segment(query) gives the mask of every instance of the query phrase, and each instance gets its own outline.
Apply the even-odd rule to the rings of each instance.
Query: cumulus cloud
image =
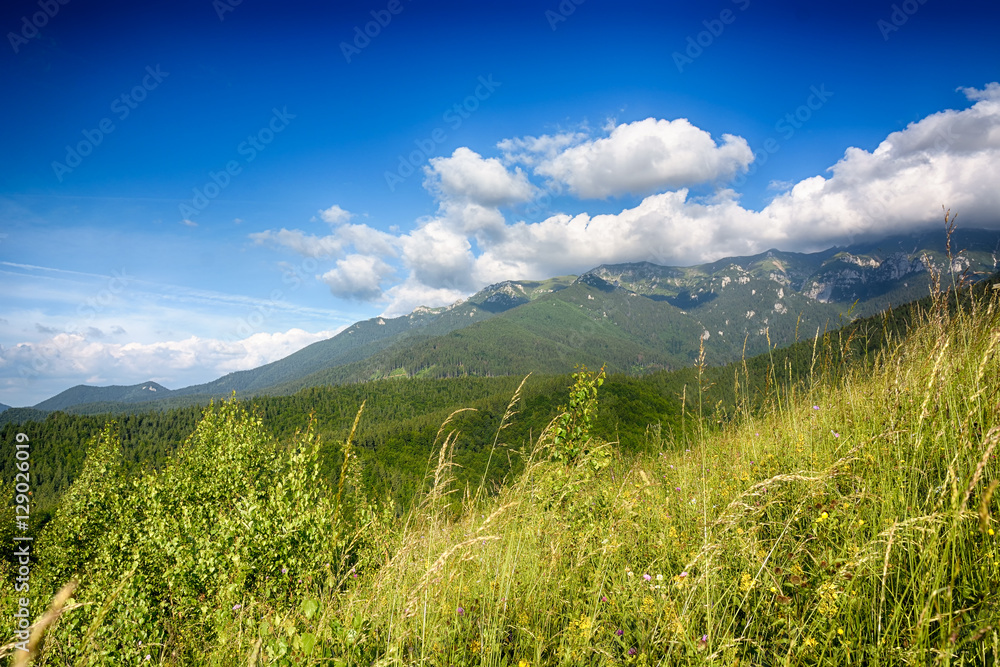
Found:
[[[686,119],[667,120],[647,119],[614,127],[608,136],[571,146],[539,161],[534,172],[566,186],[572,193],[583,198],[601,198],[628,193],[641,194],[728,179],[751,163],[754,155],[745,139],[731,134],[722,135],[723,144],[717,145],[708,132],[694,126]]]
[[[475,259],[471,249],[471,245],[466,235],[449,228],[441,220],[433,220],[401,238],[402,251],[402,259],[415,280],[433,289],[466,290],[472,289],[476,286],[470,278]]]
[[[489,207],[496,207],[529,200],[534,190],[526,175],[518,167],[511,173],[498,158],[484,158],[479,154],[465,147],[455,149],[451,157],[433,157],[424,172],[427,176],[425,187],[442,198],[457,199]]]
[[[311,333],[295,327],[284,332],[254,334],[244,339],[235,341],[196,337],[151,343],[118,343],[94,341],[79,333],[60,333],[40,341],[21,343],[10,347],[0,346],[0,367],[27,369],[30,378],[33,370],[44,374],[48,382],[59,391],[85,377],[90,384],[132,384],[154,379],[173,389],[204,381],[236,371],[255,368],[287,356],[312,343],[330,338],[341,329]]]
[[[541,160],[552,160],[562,151],[574,145],[580,144],[589,138],[586,132],[560,132],[554,135],[543,135],[539,137],[529,136],[521,138],[509,138],[498,142],[497,147],[502,151],[505,161],[509,163],[520,163],[529,166],[537,165]]]
[[[297,230],[283,228],[277,231],[271,230],[250,234],[249,236],[257,245],[270,245],[289,249],[306,257],[321,258],[341,255],[344,248],[344,241],[338,237],[333,235],[320,237]]]
[[[339,225],[348,222],[354,215],[337,205],[334,205],[327,209],[319,211],[319,214],[322,220],[332,225]]]
[[[1000,100],[1000,82],[990,82],[981,91],[973,87],[960,87],[956,89],[962,92],[971,101],[993,100],[994,101]]]
[[[382,296],[381,284],[394,273],[393,268],[376,255],[352,254],[336,262],[336,267],[322,275],[322,280],[330,287],[331,293],[340,298],[362,301],[369,301],[374,300]]]
[[[394,317],[407,314],[420,306],[430,306],[434,307],[452,304],[463,299],[468,295],[468,291],[445,287],[436,288],[428,286],[410,277],[403,282],[388,289],[385,294],[389,304],[382,314],[387,317]]]
[[[992,82],[981,89],[958,89],[973,103],[970,108],[938,112],[889,135],[872,151],[851,147],[824,173],[793,183],[771,183],[774,199],[759,211],[741,206],[738,193],[723,186],[754,159],[745,139],[724,133],[720,143],[685,119],[647,120],[609,126],[601,138],[580,131],[504,140],[496,144],[503,158],[485,157],[465,147],[430,162],[425,185],[438,201],[438,211],[409,231],[388,233],[362,225],[342,225],[324,242],[337,251],[338,264],[322,276],[335,294],[357,299],[382,300],[387,315],[404,314],[417,305],[444,306],[494,281],[581,272],[603,263],[642,261],[683,265],[760,252],[771,247],[809,252],[861,238],[927,229],[941,224],[941,204],[959,212],[966,226],[998,226],[1000,188],[996,188],[1000,150],[1000,85]],[[537,222],[510,220],[500,208],[530,199],[539,189],[515,164],[525,165],[536,179],[544,178],[580,198],[600,198],[627,193],[643,193],[645,198],[619,211],[595,216],[585,212],[557,213]],[[283,230],[257,236],[304,252],[317,241]],[[719,185],[711,195],[692,197],[691,187],[708,183]],[[385,289],[394,272],[402,281]],[[344,255],[349,246],[355,249],[349,260]]]

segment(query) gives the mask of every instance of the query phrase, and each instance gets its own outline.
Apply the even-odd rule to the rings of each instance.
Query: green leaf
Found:
[[[302,610],[307,619],[312,619],[319,607],[318,601],[314,599],[310,599],[305,601],[302,605]]]
[[[312,653],[316,643],[316,636],[312,633],[303,633],[300,638],[301,647],[305,655],[308,656]]]

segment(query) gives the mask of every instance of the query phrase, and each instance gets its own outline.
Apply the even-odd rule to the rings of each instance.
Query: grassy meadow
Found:
[[[187,441],[160,471],[126,475],[113,425],[93,441],[82,472],[37,540],[29,600],[35,624],[36,665],[614,665],[994,665],[1000,650],[1000,537],[997,451],[1000,437],[1000,303],[996,290],[980,290],[976,299],[945,292],[903,339],[887,341],[875,360],[830,372],[815,363],[805,381],[783,382],[790,369],[774,366],[767,396],[745,390],[760,384],[736,372],[737,417],[718,423],[704,400],[706,381],[684,388],[685,416],[680,430],[648,429],[650,454],[628,455],[592,434],[603,376],[580,370],[562,411],[528,448],[505,446],[505,425],[517,421],[517,394],[489,446],[493,460],[521,459],[502,488],[456,483],[453,450],[458,434],[448,420],[442,425],[421,493],[406,512],[359,492],[361,471],[349,437],[335,484],[318,475],[320,440],[308,426],[290,442],[273,442],[259,418],[235,401],[212,405]],[[7,570],[0,605],[6,627],[18,604]],[[12,664],[27,664],[30,655],[7,644],[0,652]]]

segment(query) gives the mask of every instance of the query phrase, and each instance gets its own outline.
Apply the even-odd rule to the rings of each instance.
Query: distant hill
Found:
[[[35,410],[49,411],[64,410],[72,406],[85,403],[108,402],[131,403],[144,402],[166,397],[173,392],[155,382],[147,382],[130,386],[115,385],[106,387],[97,387],[85,385],[78,385],[33,406]]]
[[[753,256],[728,258],[692,267],[672,267],[643,262],[599,266],[577,277],[565,276],[543,281],[507,281],[489,286],[468,299],[444,308],[420,308],[400,318],[374,318],[353,324],[338,335],[259,368],[232,373],[211,382],[171,391],[157,386],[155,393],[142,387],[75,387],[34,407],[44,410],[65,409],[87,413],[114,411],[153,400],[161,408],[207,402],[212,397],[289,394],[306,387],[394,377],[451,377],[568,372],[578,363],[633,374],[691,366],[703,344],[708,364],[720,364],[815,336],[816,332],[838,328],[850,321],[928,295],[931,266],[949,280],[962,272],[974,281],[997,271],[1000,231],[964,230],[953,235],[950,265],[944,232],[896,237],[808,254],[771,250]]]
[[[0,413],[8,409],[10,409],[11,406],[9,406],[5,404],[0,403]]]

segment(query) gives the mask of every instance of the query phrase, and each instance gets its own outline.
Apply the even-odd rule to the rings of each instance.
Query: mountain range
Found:
[[[960,273],[975,281],[998,271],[1000,231],[962,230],[952,236],[949,255],[944,232],[897,237],[805,254],[772,250],[749,257],[726,258],[692,267],[670,267],[643,262],[599,266],[578,276],[564,276],[538,281],[506,281],[491,285],[467,299],[442,309],[421,307],[400,318],[378,317],[355,323],[337,335],[258,368],[231,373],[210,382],[172,390],[152,381],[130,386],[93,387],[79,384],[30,408],[13,408],[1,421],[58,410],[91,413],[174,407],[231,395],[290,394],[307,387],[358,382],[389,377],[451,377],[570,372],[578,363],[631,375],[692,365],[703,347],[707,364],[720,364],[769,350],[927,295],[934,269],[948,281]]]

